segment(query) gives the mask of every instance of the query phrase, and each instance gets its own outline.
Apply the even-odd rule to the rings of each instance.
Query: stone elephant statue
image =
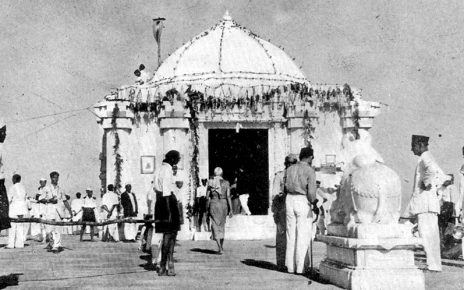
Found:
[[[397,223],[400,215],[401,203],[401,182],[399,176],[391,169],[383,163],[383,159],[371,145],[369,132],[360,129],[360,139],[355,139],[350,132],[344,136],[342,143],[345,162],[344,173],[337,194],[337,198],[334,202],[330,211],[332,223],[346,225],[360,223],[379,223],[384,224]]]

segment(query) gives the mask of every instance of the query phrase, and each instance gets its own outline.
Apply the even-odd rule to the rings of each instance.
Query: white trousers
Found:
[[[41,228],[42,228],[40,223],[31,223],[30,228],[30,230],[31,236],[35,236],[41,234],[42,230]]]
[[[124,236],[125,240],[135,240],[137,232],[137,224],[135,223],[124,223]]]
[[[8,243],[7,247],[10,248],[24,248],[24,243],[25,239],[24,232],[24,225],[21,223],[17,223],[11,222],[11,227],[9,230]]]
[[[438,271],[442,271],[441,259],[440,244],[439,230],[438,225],[438,217],[436,213],[422,213],[418,215],[418,229],[420,236],[424,241],[424,249],[426,254],[427,264],[429,270]]]
[[[247,215],[251,215],[251,213],[249,209],[248,204],[249,194],[240,194],[239,197],[240,203],[243,209]]]
[[[288,194],[286,198],[286,230],[287,244],[285,264],[289,273],[293,273],[294,272],[300,274],[304,272],[305,262],[310,245],[310,241],[312,237],[312,218],[308,216],[310,209],[306,195],[294,195]]]

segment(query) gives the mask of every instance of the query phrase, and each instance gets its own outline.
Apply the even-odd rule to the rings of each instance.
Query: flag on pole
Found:
[[[163,21],[166,19],[164,18],[157,18],[153,19],[153,35],[159,47],[160,43],[160,42],[162,30],[164,28]]]
[[[163,20],[164,22],[165,18],[156,18],[154,19],[153,20],[153,35],[157,44],[158,67],[160,66],[161,62],[161,46],[160,48],[161,34],[163,27],[164,29]]]

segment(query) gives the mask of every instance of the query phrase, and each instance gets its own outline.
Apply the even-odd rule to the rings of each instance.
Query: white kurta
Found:
[[[24,187],[21,183],[17,183],[10,187],[8,193],[8,197],[10,204],[9,213],[9,217],[12,218],[25,217],[28,213],[27,203],[26,198],[26,192]],[[8,243],[7,248],[23,248],[25,239],[24,230],[24,224],[20,223],[16,223],[12,222],[9,231]]]
[[[408,207],[409,213],[418,217],[418,228],[420,236],[424,239],[424,249],[426,254],[428,269],[436,271],[441,271],[440,240],[439,235],[437,214],[440,212],[440,196],[438,191],[446,180],[451,178],[444,173],[438,165],[429,151],[425,151],[419,158],[415,173],[413,193]],[[427,190],[422,189],[422,184],[426,187],[431,186],[431,189]]]
[[[174,190],[174,180],[172,167],[170,164],[166,163],[163,162],[159,171],[155,174],[154,185],[155,191],[160,192],[162,192],[163,196],[170,196],[171,194]]]
[[[102,205],[106,206],[110,212],[114,205],[118,206],[119,202],[119,199],[117,194],[111,191],[109,191],[103,196],[102,201]],[[118,224],[111,224],[103,227],[103,230],[104,236],[107,232],[115,241],[119,241],[119,239]],[[103,214],[105,218],[105,220],[109,220],[116,219],[117,217],[117,208],[114,208],[110,217],[108,219],[108,213],[104,210],[103,209]]]

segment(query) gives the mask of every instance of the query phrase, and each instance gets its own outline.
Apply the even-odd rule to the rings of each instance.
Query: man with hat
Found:
[[[86,189],[87,196],[83,198],[82,209],[83,214],[82,215],[82,221],[85,222],[96,222],[96,217],[95,210],[97,206],[96,203],[96,199],[93,195],[93,191],[90,187]],[[84,224],[81,228],[80,237],[80,241],[83,241],[83,235],[85,231],[86,225]],[[91,241],[93,241],[94,233],[94,226],[90,224],[90,235]]]
[[[449,178],[449,176],[445,175],[428,150],[428,146],[429,136],[413,135],[412,140],[411,149],[415,155],[419,157],[415,172],[413,191],[408,207],[410,214],[417,217],[418,223],[418,229],[420,236],[424,241],[424,249],[426,254],[428,271],[442,271],[440,251],[440,241],[438,225],[438,215],[440,211],[440,197],[438,191]]]
[[[286,251],[285,264],[289,273],[303,274],[304,270],[306,256],[310,248],[310,241],[312,234],[312,213],[310,205],[313,204],[313,211],[318,212],[316,195],[316,175],[314,170],[311,166],[313,158],[313,150],[310,146],[301,149],[299,156],[300,162],[287,168],[285,178],[286,200],[286,229],[287,247]]]
[[[284,170],[277,172],[275,175],[273,183],[273,188],[272,209],[274,220],[276,224],[276,261],[277,267],[281,270],[283,270],[285,266],[286,236],[286,223],[285,200],[286,197],[285,192],[285,173],[288,167],[292,165],[297,163],[297,157],[292,154],[285,157],[284,166]]]
[[[6,124],[2,118],[0,118],[0,232],[11,227],[9,215],[9,203],[6,188],[4,184],[5,180],[4,170],[3,165],[4,165],[3,154],[3,144],[6,138]]]

